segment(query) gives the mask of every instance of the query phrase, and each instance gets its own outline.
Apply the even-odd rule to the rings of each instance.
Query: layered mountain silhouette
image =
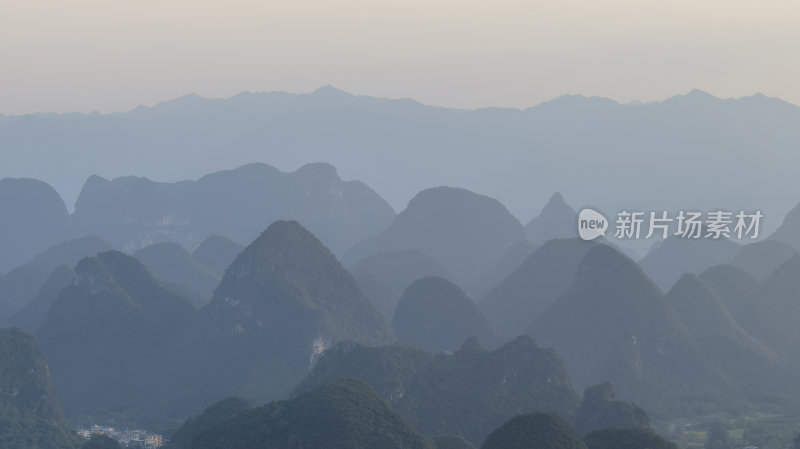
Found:
[[[682,323],[686,326],[704,357],[728,378],[733,380],[739,389],[751,392],[780,392],[786,385],[787,368],[779,355],[747,333],[731,316],[718,296],[704,281],[695,275],[688,274],[681,277],[674,287],[666,295],[667,300],[676,312]]]
[[[37,334],[51,360],[52,373],[68,412],[88,419],[118,412],[141,424],[168,425],[169,420],[195,412],[219,398],[236,395],[256,402],[283,398],[298,381],[304,377],[324,349],[344,339],[371,345],[390,343],[395,337],[387,319],[364,297],[353,278],[315,236],[295,222],[276,221],[232,262],[210,302],[199,311],[187,299],[153,277],[144,265],[133,257],[112,250],[80,261],[75,269],[75,281],[62,290]]]
[[[474,298],[482,298],[509,275],[515,271],[529,256],[539,248],[539,246],[526,240],[514,243],[499,262],[472,281],[468,283],[466,288]]]
[[[408,286],[415,281],[424,277],[435,276],[451,279],[454,277],[440,263],[422,251],[414,249],[396,251],[380,252],[366,257],[353,264],[348,270],[358,278],[369,275],[374,276],[393,289],[399,297]]]
[[[426,253],[442,264],[454,277],[453,281],[464,283],[476,277],[497,263],[514,243],[524,239],[523,228],[501,203],[494,199],[462,189],[449,187],[438,187],[421,191],[408,204],[407,208],[398,215],[387,230],[358,244],[347,253],[344,260],[354,262],[376,253],[414,249]]]
[[[279,221],[272,224],[238,256],[228,268],[210,303],[201,310],[202,322],[198,340],[200,356],[187,378],[182,396],[196,407],[217,397],[237,395],[253,401],[265,401],[284,397],[299,380],[303,378],[319,356],[327,347],[345,339],[369,345],[385,344],[393,341],[394,335],[387,319],[365,298],[352,277],[321,242],[311,233],[296,222]],[[209,371],[208,366],[220,366]]]
[[[549,200],[538,216],[534,217],[525,227],[526,235],[530,241],[540,244],[553,239],[577,238],[577,214],[574,209],[567,204],[560,193],[555,193]]]
[[[372,274],[367,274],[358,277],[356,280],[359,288],[367,299],[369,299],[378,310],[389,320],[393,317],[400,296],[380,278]]]
[[[418,190],[445,182],[497,197],[519,216],[546,201],[553,186],[560,186],[567,199],[590,189],[596,198],[613,198],[622,203],[634,198],[658,198],[667,192],[684,206],[697,204],[698,195],[711,205],[723,203],[728,192],[739,192],[742,187],[740,173],[749,176],[748,193],[761,207],[784,211],[798,200],[775,192],[800,192],[800,184],[790,164],[783,163],[800,143],[800,107],[759,94],[737,99],[721,99],[697,90],[662,101],[643,104],[622,104],[603,98],[568,95],[522,110],[502,108],[464,110],[426,106],[410,99],[393,100],[353,95],[328,87],[308,94],[268,93],[243,93],[224,100],[190,95],[124,113],[108,114],[29,115],[1,120],[0,134],[5,150],[0,156],[0,178],[35,169],[72,204],[83,181],[93,173],[114,177],[134,173],[153,179],[172,181],[192,179],[220,168],[260,160],[291,169],[310,161],[327,161],[386,195],[391,204],[400,209]],[[628,180],[631,173],[648,173],[647,182],[632,189]],[[223,234],[243,243],[254,238],[258,231],[246,238]],[[717,165],[725,160],[723,169],[709,173],[708,167]],[[69,170],[64,170],[64,154],[69,154]],[[653,160],[660,160],[659,171],[652,170]]]
[[[185,295],[190,299],[195,299],[196,306],[201,306],[208,302],[213,294],[214,290],[222,278],[200,263],[188,252],[178,244],[169,242],[163,242],[151,245],[141,249],[135,253],[135,257],[144,264],[152,275],[167,285],[175,286],[177,291],[188,290]]]
[[[769,236],[769,240],[773,240],[785,243],[793,247],[795,250],[800,251],[800,224],[800,204],[798,204],[787,213],[781,225],[774,233]]]
[[[317,234],[334,252],[341,253],[358,241],[384,230],[394,217],[394,210],[379,196],[360,181],[342,182],[333,166],[321,163],[308,164],[291,173],[286,173],[266,164],[252,163],[233,170],[214,172],[194,181],[171,183],[154,182],[142,177],[122,177],[110,181],[94,175],[87,180],[75,205],[74,225],[80,232],[101,235],[109,239],[116,247],[131,251],[162,241],[169,241],[194,250],[209,235],[224,235],[236,241],[250,242],[271,222],[281,219],[296,219]]]
[[[256,447],[294,447],[312,449],[362,449],[375,448],[398,449],[435,449],[433,442],[422,435],[410,424],[392,409],[386,401],[364,382],[350,379],[337,381],[304,394],[288,401],[274,402],[260,407],[243,410],[227,419],[219,419],[219,411],[226,404],[216,404],[186,425],[194,425],[197,421],[213,423],[206,428],[197,428],[189,446],[169,445],[170,448],[189,447],[196,449],[214,448],[245,449]],[[182,442],[186,440],[187,432],[182,428],[178,433]]]
[[[712,266],[729,263],[739,251],[741,246],[728,239],[723,238],[719,239],[704,238],[696,239],[669,237],[651,250],[639,263],[644,271],[664,292],[668,291],[682,275],[686,273],[699,274]]]
[[[742,326],[753,335],[782,353],[790,356],[796,360],[800,357],[800,348],[797,343],[800,339],[800,327],[796,325],[800,319],[800,256],[794,256],[760,284],[748,303],[741,321]]]
[[[32,448],[43,449],[76,449],[79,445],[78,435],[70,429],[62,414],[50,376],[46,360],[33,336],[17,328],[1,328],[0,333],[0,427],[0,445],[5,448],[22,449]]]
[[[499,341],[475,303],[456,285],[440,277],[427,277],[416,281],[407,287],[397,306],[392,323],[398,341],[405,342],[429,351],[438,352],[456,350],[468,337],[475,337],[485,346],[492,347],[497,345]]]
[[[550,240],[531,254],[520,266],[489,292],[479,304],[481,309],[497,332],[506,336],[515,336],[527,333],[532,322],[572,286],[580,263],[586,252],[598,244],[575,239]]]
[[[0,272],[6,272],[23,263],[50,246],[68,238],[69,232],[69,214],[63,200],[51,186],[39,180],[23,178],[0,178],[0,209],[2,216],[0,223]],[[4,150],[12,148],[4,145]]]
[[[195,260],[221,277],[227,268],[245,247],[226,237],[216,235],[212,235],[203,241],[192,254]]]
[[[391,402],[392,406],[426,435],[460,435],[475,445],[480,444],[490,432],[518,413],[537,410],[556,412],[565,416],[571,415],[578,406],[578,396],[559,358],[552,350],[540,348],[532,338],[527,336],[518,338],[493,351],[485,351],[473,337],[465,342],[460,349],[452,354],[431,355],[420,350],[400,345],[372,349],[350,344],[341,344],[325,353],[309,375],[295,390],[296,395],[337,379],[356,378],[366,381]]]
[[[0,280],[0,295],[4,300],[0,305],[0,321],[5,315],[6,319],[30,303],[53,272],[57,268],[61,265],[65,265],[71,268],[82,258],[112,249],[111,244],[104,239],[94,236],[89,236],[70,240],[53,245],[35,256],[24,264],[15,268]]]
[[[604,245],[596,245],[587,252],[578,268],[573,286],[534,321],[530,331],[545,345],[553,347],[563,358],[572,378],[580,385],[589,385],[609,381],[616,386],[622,398],[641,404],[650,412],[662,412],[680,404],[690,403],[700,393],[711,396],[731,391],[720,375],[701,354],[689,332],[658,288],[633,261],[614,249]]]
[[[120,409],[128,411],[153,405],[155,400],[168,394],[170,383],[183,358],[175,349],[173,343],[181,333],[185,332],[194,312],[193,306],[184,298],[172,293],[155,280],[141,263],[132,257],[116,251],[108,251],[80,261],[75,268],[75,282],[63,290],[36,335],[48,357],[55,383],[66,410],[71,413],[94,414]]]
[[[743,246],[735,256],[731,262],[731,264],[739,267],[760,281],[765,279],[787,261],[798,254],[797,250],[788,244],[777,240],[765,240]]]
[[[52,305],[58,298],[62,290],[72,284],[75,278],[75,273],[68,265],[59,265],[52,273],[45,283],[43,284],[38,293],[25,307],[11,317],[8,321],[10,325],[17,326],[31,333],[36,333],[46,318]]]
[[[700,278],[713,290],[723,303],[726,309],[739,324],[747,322],[754,298],[754,294],[760,284],[757,279],[739,267],[727,264],[711,267],[700,274]]]

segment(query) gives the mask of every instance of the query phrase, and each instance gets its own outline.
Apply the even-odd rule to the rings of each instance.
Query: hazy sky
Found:
[[[797,0],[721,1],[691,0],[455,1],[305,0],[283,1],[217,0],[1,0],[0,5],[0,113],[13,114],[40,111],[121,111],[194,92],[210,97],[227,97],[244,90],[308,92],[328,83],[353,93],[390,97],[411,97],[428,104],[459,107],[501,106],[524,107],[567,93],[606,96],[623,102],[657,100],[698,88],[722,97],[737,97],[762,92],[800,105],[800,4]]]

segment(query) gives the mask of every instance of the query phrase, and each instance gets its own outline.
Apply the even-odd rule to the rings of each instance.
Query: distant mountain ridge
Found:
[[[353,246],[345,255],[343,261],[352,263],[376,254],[412,250],[428,255],[441,264],[453,277],[453,281],[460,283],[468,282],[499,262],[513,244],[525,239],[523,227],[504,205],[495,199],[461,188],[443,186],[426,189],[418,193],[384,231]]]
[[[130,251],[164,241],[171,241],[193,251],[207,237],[215,234],[224,235],[235,241],[251,242],[269,223],[280,219],[298,220],[318,235],[334,252],[341,253],[357,242],[383,230],[394,217],[394,211],[377,193],[359,181],[342,181],[332,165],[321,163],[308,164],[291,173],[285,173],[267,164],[253,163],[232,170],[213,172],[197,180],[172,183],[155,182],[139,177],[122,177],[110,181],[94,175],[87,180],[76,203],[72,220],[76,229],[84,233],[103,235],[119,248]]]
[[[669,194],[676,200],[694,204],[700,191],[706,203],[720,203],[720,196],[701,187],[707,182],[716,182],[718,192],[737,192],[741,177],[755,178],[749,193],[755,206],[785,210],[797,200],[773,199],[775,191],[796,192],[800,184],[788,167],[777,162],[800,143],[800,107],[759,94],[737,99],[722,99],[697,90],[659,102],[623,104],[605,98],[565,95],[527,109],[491,108],[468,110],[427,106],[413,100],[356,96],[329,86],[307,94],[245,92],[223,100],[192,95],[116,114],[37,114],[0,119],[0,176],[39,176],[52,185],[72,204],[83,181],[94,172],[112,178],[132,173],[165,181],[193,179],[218,169],[262,160],[285,170],[294,169],[310,161],[328,161],[352,178],[360,179],[383,194],[397,210],[419,190],[443,182],[486,193],[503,201],[517,215],[527,220],[557,185],[567,198],[578,198],[591,188],[590,203],[611,199],[620,202]],[[626,180],[631,173],[648,173],[647,181],[633,191]],[[709,172],[705,168],[725,160],[727,169]],[[650,161],[658,159],[663,167],[656,174],[650,168]],[[750,171],[753,166],[770,175],[769,179]],[[770,191],[756,188],[763,179]],[[679,186],[674,181],[678,175],[685,179]]]

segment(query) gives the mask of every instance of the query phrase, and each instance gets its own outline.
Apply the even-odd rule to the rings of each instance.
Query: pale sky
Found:
[[[381,0],[208,1],[200,0],[0,0],[0,113],[122,111],[191,93],[212,97],[227,97],[242,91],[309,92],[327,83],[352,93],[394,98],[409,97],[427,104],[469,108],[488,106],[528,107],[564,94],[599,95],[623,102],[659,100],[697,88],[725,98],[746,96],[758,92],[800,104],[800,0],[658,0],[493,0],[489,1]]]

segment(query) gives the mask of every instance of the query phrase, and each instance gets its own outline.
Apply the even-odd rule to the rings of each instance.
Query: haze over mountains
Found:
[[[763,96],[723,101],[698,92],[647,105],[621,105],[597,98],[565,97],[525,111],[495,109],[464,111],[426,107],[414,102],[357,97],[326,87],[310,95],[246,94],[225,101],[190,97],[122,114],[7,117],[0,120],[0,138],[16,145],[9,160],[18,165],[50,144],[82,145],[74,160],[97,155],[87,166],[99,170],[85,181],[72,214],[52,186],[36,179],[1,179],[0,193],[0,324],[26,329],[0,329],[0,447],[7,428],[20,442],[31,425],[66,444],[23,445],[20,449],[77,448],[65,424],[108,422],[123,426],[146,426],[175,437],[173,448],[330,447],[513,448],[534,440],[579,449],[626,447],[621,442],[672,448],[648,427],[693,446],[690,425],[718,420],[742,427],[740,443],[771,449],[759,425],[800,416],[800,239],[800,205],[788,213],[777,231],[754,241],[666,238],[640,257],[622,242],[602,238],[589,242],[576,239],[576,206],[607,194],[606,204],[646,198],[654,206],[690,199],[686,207],[725,206],[727,188],[746,209],[766,191],[795,188],[789,169],[769,158],[786,156],[798,141],[798,108]],[[101,156],[129,150],[120,160],[132,170],[159,149],[166,165],[150,163],[153,178],[108,175]],[[186,176],[194,180],[162,181],[219,161],[247,157],[241,167]],[[658,195],[669,173],[716,183],[715,190],[692,191],[693,180]],[[769,170],[780,165],[751,192],[734,182],[750,169]],[[279,166],[303,159],[297,170],[285,172],[257,160],[263,158]],[[725,152],[724,163],[710,161]]]
[[[134,174],[160,181],[195,179],[208,173],[257,161],[265,161],[283,170],[294,170],[311,161],[327,161],[337,166],[345,178],[364,180],[399,210],[418,190],[442,184],[460,186],[498,198],[526,222],[554,191],[609,210],[658,201],[668,208],[749,207],[781,214],[797,202],[789,193],[798,191],[800,183],[789,165],[782,163],[800,143],[800,107],[758,94],[738,99],[720,99],[697,90],[659,102],[643,104],[622,104],[598,97],[566,96],[523,110],[491,108],[476,110],[461,110],[427,106],[409,99],[395,100],[352,95],[329,86],[309,94],[243,93],[228,99],[208,99],[191,95],[125,113],[4,116],[0,122],[0,177],[35,177],[54,185],[71,206],[78,197],[80,186],[93,173],[109,178]]]

